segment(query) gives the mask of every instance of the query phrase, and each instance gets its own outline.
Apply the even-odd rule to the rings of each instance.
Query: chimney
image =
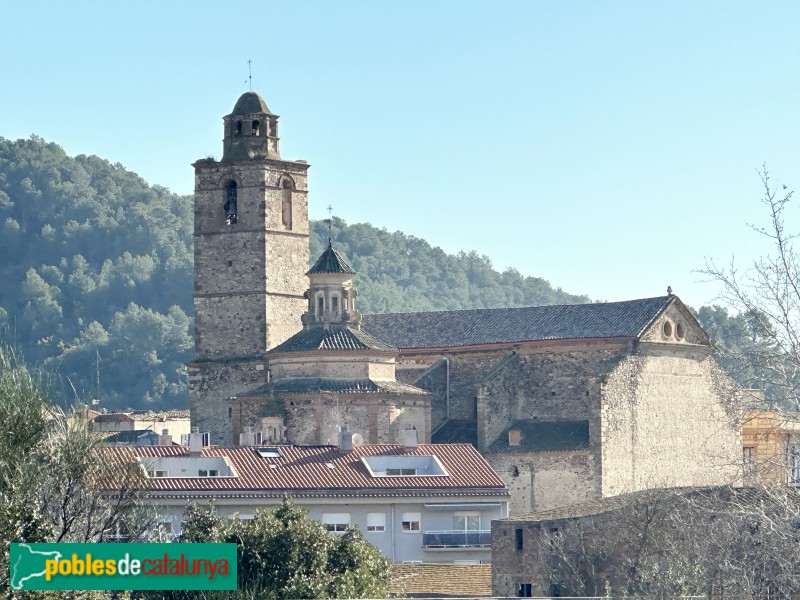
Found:
[[[416,428],[412,425],[408,425],[402,432],[402,444],[405,449],[415,449],[418,444],[418,439],[417,432]]]
[[[352,451],[353,447],[353,434],[348,431],[346,426],[342,426],[339,435],[339,449],[340,453],[346,453]]]
[[[262,443],[262,431],[252,432],[250,427],[247,427],[246,431],[239,434],[239,447],[256,446],[260,446]]]
[[[172,437],[170,434],[168,429],[162,429],[161,435],[159,437],[158,441],[158,445],[163,446],[172,446]]]
[[[519,446],[521,439],[521,431],[518,429],[512,429],[508,431],[508,442],[509,446]]]
[[[192,433],[190,433],[189,438],[189,454],[201,454],[203,447],[203,440],[204,434],[200,433],[198,427],[193,427]]]

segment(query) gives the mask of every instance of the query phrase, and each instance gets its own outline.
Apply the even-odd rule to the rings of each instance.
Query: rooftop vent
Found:
[[[519,446],[521,441],[521,431],[518,429],[512,429],[508,431],[508,442],[509,446]]]
[[[263,436],[261,431],[252,432],[248,431],[239,434],[239,447],[261,446],[263,443]]]
[[[340,452],[344,453],[352,451],[353,447],[353,435],[348,431],[346,426],[342,426],[339,435],[339,448]]]
[[[416,449],[418,444],[418,440],[417,431],[415,427],[409,424],[402,432],[402,445],[407,449]]]

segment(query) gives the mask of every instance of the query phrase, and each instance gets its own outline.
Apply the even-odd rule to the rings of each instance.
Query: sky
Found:
[[[311,219],[327,218],[327,206],[349,223],[364,222],[424,239],[450,253],[472,250],[489,257],[495,268],[541,277],[566,291],[612,301],[663,295],[668,285],[690,306],[712,303],[719,289],[698,272],[710,258],[723,264],[733,259],[743,268],[770,248],[748,225],[767,225],[759,170],[766,165],[775,186],[800,189],[800,2],[768,2],[458,1],[340,1],[44,2],[3,2],[0,41],[0,136],[13,140],[34,134],[62,145],[68,154],[97,154],[181,195],[193,193],[193,161],[222,153],[222,118],[249,87],[248,60],[252,60],[252,87],[280,117],[281,157],[310,162],[309,197]],[[797,206],[787,212],[787,229],[798,230]]]

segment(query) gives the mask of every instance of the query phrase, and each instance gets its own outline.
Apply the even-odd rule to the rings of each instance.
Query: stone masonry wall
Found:
[[[432,408],[432,423],[434,428],[440,424],[447,413],[448,396],[446,382],[446,365],[445,360],[449,360],[450,377],[449,396],[449,413],[451,419],[475,419],[477,415],[476,411],[478,386],[482,378],[498,361],[510,354],[510,348],[497,350],[478,351],[468,350],[426,354],[409,351],[402,353],[398,360],[397,370],[399,380],[407,381],[401,373],[410,369],[419,371],[419,375],[426,375],[414,384],[433,393]],[[435,370],[427,374],[423,371],[439,361],[443,361]]]
[[[198,427],[200,432],[209,432],[212,445],[229,445],[233,443],[232,423],[229,414],[229,397],[257,387],[266,381],[263,361],[254,359],[219,363],[215,361],[189,364],[189,387],[191,418],[192,427]]]
[[[595,475],[594,459],[588,451],[575,452],[486,454],[485,458],[507,485],[511,494],[511,500],[509,506],[509,516],[519,516],[569,505],[599,497],[600,491],[599,481]]]
[[[408,424],[413,424],[417,429],[419,439],[421,443],[430,439],[430,426],[426,411],[429,401],[426,397],[371,393],[358,394],[292,395],[284,398],[287,414],[286,424],[288,441],[297,444],[320,444],[337,443],[340,426],[346,425],[349,432],[362,434],[365,443],[397,444],[402,442],[400,431]]]
[[[602,495],[607,496],[651,488],[726,484],[736,478],[741,457],[741,442],[738,417],[732,404],[736,388],[708,353],[708,349],[642,343],[638,353],[625,359],[611,372],[601,389]]]
[[[495,597],[508,598],[517,596],[519,583],[532,583],[532,596],[541,597],[549,593],[548,582],[544,581],[538,567],[538,553],[536,549],[540,534],[539,522],[497,520],[492,522],[492,592]],[[518,547],[518,538],[522,546]]]
[[[480,450],[485,450],[518,419],[534,419],[544,421],[575,420],[589,420],[597,389],[594,383],[595,378],[609,370],[629,350],[626,344],[606,345],[586,345],[580,348],[554,346],[533,348],[521,348],[514,356],[509,356],[486,377],[480,392],[478,401],[479,421],[478,437]]]

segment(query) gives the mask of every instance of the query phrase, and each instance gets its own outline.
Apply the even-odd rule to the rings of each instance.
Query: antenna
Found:
[[[98,405],[100,404],[100,373],[99,364],[100,360],[99,351],[96,347],[96,376],[97,396],[96,400]]]

